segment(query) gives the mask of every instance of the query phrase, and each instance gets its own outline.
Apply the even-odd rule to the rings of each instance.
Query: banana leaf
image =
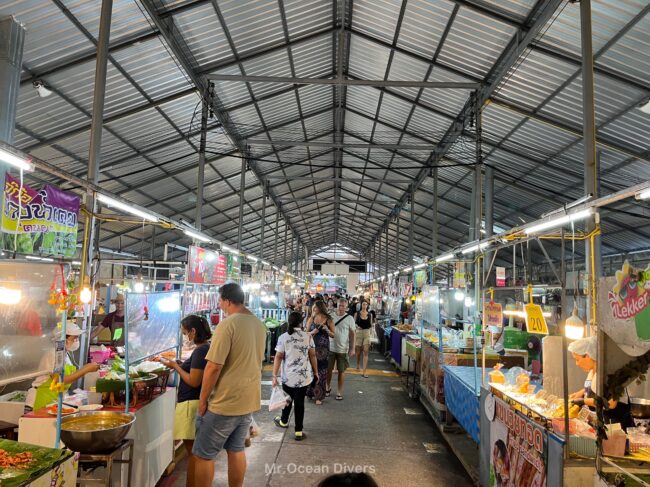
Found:
[[[29,481],[34,480],[74,454],[74,453],[68,450],[41,447],[9,440],[0,439],[0,449],[5,451],[10,455],[14,455],[18,453],[31,452],[33,460],[23,468],[0,468],[0,487],[17,487]]]

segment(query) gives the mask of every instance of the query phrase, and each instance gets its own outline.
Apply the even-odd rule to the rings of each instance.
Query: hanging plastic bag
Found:
[[[282,409],[287,406],[291,399],[284,391],[281,386],[277,386],[272,389],[271,397],[269,404],[269,411],[273,411],[275,410]]]
[[[250,437],[253,438],[259,436],[260,432],[259,426],[258,425],[254,419],[252,419],[251,424],[249,429]]]
[[[370,339],[371,344],[379,344],[379,340],[376,329],[376,326],[372,326],[371,328]]]

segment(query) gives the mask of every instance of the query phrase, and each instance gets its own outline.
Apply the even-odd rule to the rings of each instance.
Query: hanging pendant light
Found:
[[[570,317],[566,319],[565,326],[565,335],[568,339],[575,340],[583,338],[585,333],[585,324],[581,319],[578,314],[577,306],[574,306],[573,312]]]

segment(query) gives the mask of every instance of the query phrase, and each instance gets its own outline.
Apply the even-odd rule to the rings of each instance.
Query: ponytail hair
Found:
[[[292,335],[296,328],[300,327],[302,323],[303,319],[302,313],[298,312],[291,312],[288,317],[287,321],[289,326],[288,327],[287,334]]]
[[[181,326],[187,331],[195,330],[196,333],[195,338],[195,342],[199,343],[203,343],[211,339],[212,333],[208,322],[206,318],[196,315],[189,315],[181,320]]]

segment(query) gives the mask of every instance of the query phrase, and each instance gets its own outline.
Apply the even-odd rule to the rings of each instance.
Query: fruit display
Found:
[[[406,332],[404,333],[412,332],[414,331],[413,327],[409,324],[399,324],[401,325],[396,325],[392,327],[392,328],[401,332]]]

